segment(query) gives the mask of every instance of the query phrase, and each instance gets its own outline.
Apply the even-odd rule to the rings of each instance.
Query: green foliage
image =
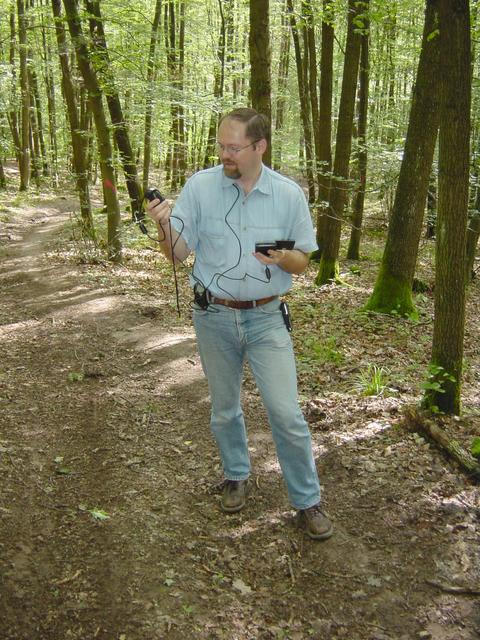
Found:
[[[427,367],[427,380],[420,387],[426,391],[433,391],[436,393],[445,393],[446,389],[445,388],[447,381],[456,382],[455,377],[447,372],[442,366],[432,363]]]
[[[473,456],[480,459],[480,437],[474,437],[472,443],[471,448],[471,452]]]
[[[303,343],[302,352],[298,357],[299,362],[305,365],[310,366],[314,364],[318,365],[327,363],[340,364],[344,362],[344,356],[338,349],[336,336],[331,336],[323,340],[312,336],[307,338]]]
[[[366,370],[360,372],[357,376],[357,380],[354,386],[355,390],[359,391],[363,396],[377,396],[383,394],[387,388],[389,371],[385,368],[370,364]]]

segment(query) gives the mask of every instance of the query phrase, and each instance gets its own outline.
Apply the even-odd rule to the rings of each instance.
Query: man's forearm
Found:
[[[283,250],[284,254],[278,264],[280,268],[288,273],[295,274],[300,274],[304,272],[309,263],[309,255],[299,250],[294,249],[290,250]]]
[[[162,225],[157,222],[158,235],[160,244],[161,251],[169,260],[173,262],[172,247],[175,258],[175,262],[182,262],[186,259],[190,252],[190,251],[185,241],[177,231],[169,224]]]

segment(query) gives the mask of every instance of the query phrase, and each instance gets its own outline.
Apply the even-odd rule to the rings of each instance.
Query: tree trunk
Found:
[[[468,0],[439,0],[440,55],[442,62],[442,72],[440,80],[439,183],[436,256],[435,317],[429,383],[424,399],[424,405],[428,408],[435,407],[445,413],[460,414],[460,401],[465,313],[465,266],[469,176],[469,154],[471,82],[470,14]]]
[[[86,8],[90,15],[90,22],[93,33],[93,39],[96,53],[99,57],[102,74],[106,89],[105,93],[111,119],[114,126],[113,130],[116,144],[118,148],[131,204],[132,220],[137,220],[141,212],[143,199],[133,152],[131,145],[127,124],[124,115],[116,85],[110,66],[110,61],[100,7],[100,0],[86,0]]]
[[[329,0],[323,0],[322,29],[321,55],[320,66],[319,119],[319,127],[318,138],[319,142],[317,162],[317,181],[318,187],[317,202],[317,223],[316,238],[318,249],[314,254],[315,260],[320,260],[324,245],[325,237],[325,228],[329,211],[329,205],[331,181],[332,157],[331,141],[332,137],[332,111],[333,89],[333,59],[334,39],[333,10]]]
[[[30,146],[29,142],[30,136],[30,97],[28,83],[27,54],[27,19],[25,11],[25,5],[23,0],[17,0],[17,5],[19,40],[20,76],[21,98],[21,135],[20,158],[19,168],[20,174],[20,191],[28,189],[30,178]]]
[[[75,89],[70,69],[65,29],[61,9],[61,0],[51,0],[54,19],[59,58],[62,75],[62,91],[66,105],[72,143],[73,167],[77,192],[79,197],[82,227],[82,234],[88,237],[94,237],[94,226],[91,209],[89,190],[87,165],[87,153],[88,139],[79,119]]]
[[[250,82],[251,104],[253,108],[267,117],[271,123],[271,62],[269,16],[269,0],[250,0],[250,13],[249,46],[251,71]],[[266,152],[263,157],[263,161],[267,166],[271,166],[272,153],[270,136]]]
[[[476,251],[477,246],[480,234],[480,211],[478,207],[469,217],[467,232],[466,257],[466,280],[467,284],[471,281],[474,275],[474,267]],[[477,204],[480,208],[480,196],[477,196]]]
[[[6,189],[7,183],[5,174],[2,160],[0,159],[0,189]]]
[[[290,17],[290,23],[295,54],[298,87],[300,103],[300,112],[303,131],[305,154],[305,169],[308,187],[309,197],[309,202],[313,203],[315,200],[315,188],[313,170],[313,163],[314,155],[312,141],[312,134],[310,114],[310,108],[308,96],[308,88],[305,83],[305,79],[304,68],[305,62],[302,58],[298,29],[294,14],[293,0],[287,0],[287,7]],[[309,55],[307,50],[304,55]]]
[[[369,71],[369,22],[367,18],[365,21],[365,30],[361,38],[361,52],[359,78],[360,80],[359,88],[358,111],[358,138],[357,142],[358,146],[357,157],[358,176],[359,184],[353,202],[353,208],[351,220],[352,226],[347,254],[347,259],[358,260],[360,259],[359,251],[363,218],[368,156],[367,147],[367,127],[368,105]]]
[[[89,102],[96,128],[101,172],[107,210],[107,224],[108,230],[107,235],[108,257],[114,262],[121,262],[121,224],[120,211],[117,196],[113,163],[113,153],[108,126],[102,101],[102,93],[94,70],[91,64],[85,39],[83,35],[77,7],[76,0],[63,0],[70,32],[77,56],[78,65],[88,92]]]
[[[439,54],[439,39],[437,29],[438,0],[427,0],[422,45],[414,90],[404,151],[382,262],[372,295],[364,309],[384,313],[393,313],[408,317],[416,315],[412,297],[412,285],[422,227],[430,174],[438,129],[439,109],[438,86]]]
[[[15,59],[15,43],[16,39],[15,18],[15,11],[12,5],[10,12],[10,36],[9,59],[11,78],[11,97],[10,99],[11,107],[8,113],[8,120],[15,148],[16,161],[20,167],[21,149],[21,143],[19,133],[17,111],[16,107],[17,103],[17,97],[16,93],[17,83]]]
[[[149,175],[151,159],[151,136],[154,95],[155,63],[155,56],[161,13],[162,0],[156,0],[154,17],[152,25],[149,50],[147,64],[147,80],[146,95],[145,118],[144,144],[143,165],[143,191],[145,192],[149,185]]]
[[[42,41],[44,60],[44,73],[47,101],[48,113],[49,133],[50,149],[49,158],[52,169],[52,179],[54,187],[58,187],[58,152],[56,114],[55,83],[53,73],[53,63],[50,42],[50,34],[47,39],[47,33],[44,21],[44,16],[42,12]]]
[[[181,97],[183,92],[184,52],[185,5],[184,0],[168,0],[165,17],[165,32],[167,56],[167,68],[172,91],[171,106],[170,148],[167,160],[167,175],[170,170],[171,189],[176,190],[184,184],[186,167],[186,156],[184,112]]]
[[[338,275],[338,260],[341,230],[345,207],[347,200],[350,156],[351,150],[356,89],[360,54],[361,36],[357,29],[361,15],[368,6],[368,2],[358,2],[354,0],[349,0],[348,7],[348,26],[339,112],[334,165],[333,171],[334,177],[331,189],[330,202],[330,214],[325,225],[325,232],[324,245],[318,273],[315,280],[316,285],[322,285],[337,279]]]
[[[287,94],[288,74],[290,58],[290,36],[288,22],[288,17],[286,13],[286,2],[285,7],[282,13],[281,24],[282,25],[279,59],[277,91],[276,110],[274,134],[275,141],[272,146],[273,160],[273,165],[275,170],[280,170],[282,163],[282,142],[283,132],[287,103]]]
[[[215,150],[216,136],[220,115],[220,102],[224,92],[225,70],[226,36],[226,21],[224,7],[224,0],[218,0],[219,11],[220,15],[220,29],[217,48],[217,56],[218,64],[216,64],[213,71],[214,75],[214,87],[213,91],[214,105],[211,112],[207,142],[203,163],[204,168],[210,167],[215,161]],[[228,0],[228,11],[232,11],[232,5],[231,0]]]

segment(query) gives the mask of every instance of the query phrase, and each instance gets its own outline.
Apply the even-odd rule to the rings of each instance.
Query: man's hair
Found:
[[[253,141],[264,139],[269,143],[271,134],[270,129],[270,123],[267,117],[263,114],[259,113],[253,108],[241,107],[243,108],[237,108],[224,115],[220,120],[220,124],[226,119],[233,119],[246,124],[246,136]]]

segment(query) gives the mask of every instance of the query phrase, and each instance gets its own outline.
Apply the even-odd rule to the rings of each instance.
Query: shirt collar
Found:
[[[262,167],[260,175],[255,185],[250,193],[257,190],[264,194],[269,195],[272,193],[270,177],[266,168],[262,163]],[[236,181],[231,179],[224,175],[222,166],[222,187],[226,188],[232,186]]]

